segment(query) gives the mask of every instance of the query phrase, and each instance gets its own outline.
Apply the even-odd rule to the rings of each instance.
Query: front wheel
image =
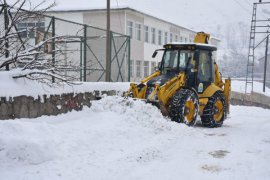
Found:
[[[203,126],[212,128],[215,127],[221,127],[223,123],[225,115],[226,109],[225,99],[222,93],[218,91],[213,95],[213,96],[209,98],[208,102],[205,107],[203,111],[203,116],[202,114],[201,119]]]
[[[182,122],[188,125],[189,126],[193,126],[195,123],[197,118],[199,105],[198,101],[198,97],[196,93],[193,91],[189,89],[180,89],[174,94],[170,102],[170,106],[169,104],[170,110],[170,116],[172,120],[177,122],[182,123]]]

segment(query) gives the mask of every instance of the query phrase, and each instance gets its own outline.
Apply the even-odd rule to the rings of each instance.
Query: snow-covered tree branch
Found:
[[[0,16],[2,21],[0,29],[0,70],[7,70],[16,68],[21,71],[19,74],[14,76],[14,78],[22,78],[22,77],[46,83],[64,82],[69,83],[74,80],[74,77],[63,72],[64,69],[78,69],[78,65],[63,63],[67,56],[63,50],[62,46],[71,41],[79,41],[73,37],[53,34],[49,27],[45,29],[45,17],[44,13],[56,4],[54,2],[44,7],[45,1],[43,1],[38,4],[34,5],[30,1],[24,0],[18,0],[11,4],[7,4],[6,0],[0,0]],[[27,6],[27,10],[23,9]]]

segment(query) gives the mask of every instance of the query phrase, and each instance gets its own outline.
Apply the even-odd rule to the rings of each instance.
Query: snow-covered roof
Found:
[[[193,29],[188,28],[171,22],[146,13],[136,9],[126,6],[119,6],[117,7],[110,7],[111,11],[116,11],[127,10],[132,11],[136,13],[142,14],[142,15],[150,17],[162,22],[167,23],[173,26],[190,31],[194,33],[198,32]],[[60,9],[62,8],[57,8],[53,10],[46,12],[54,13],[71,12],[85,12],[102,11],[106,11],[106,8],[102,7],[88,8],[79,8],[81,9],[75,8],[73,8],[69,7],[71,8]],[[215,37],[212,37],[212,39],[214,39],[218,41],[220,41],[221,40]]]

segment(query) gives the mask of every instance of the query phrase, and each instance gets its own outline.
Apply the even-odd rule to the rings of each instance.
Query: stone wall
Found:
[[[270,97],[262,94],[256,93],[254,92],[249,95],[245,95],[244,93],[234,92],[232,92],[231,97],[231,104],[234,105],[254,106],[270,109]]]
[[[55,95],[45,96],[47,95],[39,96],[36,100],[32,97],[28,96],[19,96],[11,98],[0,97],[0,120],[20,118],[34,118],[39,117],[43,115],[56,115],[69,112],[73,110],[80,111],[84,106],[91,107],[91,101],[99,99],[103,94],[112,95],[116,95],[118,92],[111,90],[113,91],[97,91],[93,92],[77,93],[78,94],[71,93],[59,95]],[[270,97],[261,94],[255,93],[250,94],[252,95],[246,95],[242,93],[236,92],[232,92],[231,97],[231,104],[236,105],[255,106],[270,109]]]
[[[78,111],[82,110],[83,106],[90,107],[91,105],[91,101],[100,98],[101,94],[116,95],[116,91],[104,91],[100,92],[96,91],[94,92],[88,92],[75,94],[71,93],[59,95],[55,95],[45,96],[47,95],[39,96],[36,100],[32,97],[28,96],[24,96],[24,95],[11,98],[1,97],[0,100],[0,120],[19,118],[34,118],[39,117],[43,115],[56,115],[68,112],[74,110]]]

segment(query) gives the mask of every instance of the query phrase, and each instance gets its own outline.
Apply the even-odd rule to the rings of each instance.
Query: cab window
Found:
[[[200,51],[199,59],[198,74],[198,80],[201,82],[214,82],[214,74],[213,61],[211,56],[211,52],[207,51]]]
[[[179,66],[180,70],[181,68],[184,69],[187,67],[187,64],[192,62],[193,58],[193,51],[185,50],[181,50],[180,53]]]
[[[164,60],[162,61],[164,62],[163,67],[163,71],[166,72],[168,70],[177,69],[178,57],[178,52],[180,51],[176,50],[166,50],[163,57]]]

